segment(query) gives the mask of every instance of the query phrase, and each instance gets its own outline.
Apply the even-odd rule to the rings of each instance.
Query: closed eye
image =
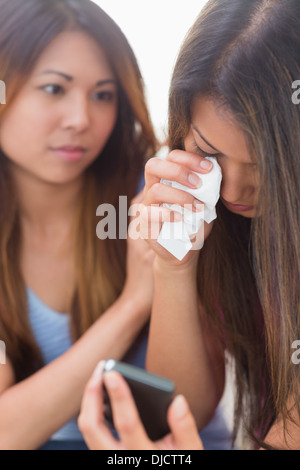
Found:
[[[215,158],[224,157],[224,154],[218,153],[211,153],[203,151],[197,144],[195,140],[194,139],[192,143],[193,145],[193,151],[199,155],[200,156],[205,158],[206,157],[211,157]],[[245,163],[245,165],[247,165],[254,170],[258,170],[258,164],[256,163]]]
[[[214,154],[207,152],[203,151],[197,144],[195,140],[193,140],[193,151],[198,154],[202,157],[207,157],[207,156],[215,158],[218,157],[222,156],[221,155],[220,153],[216,153]]]

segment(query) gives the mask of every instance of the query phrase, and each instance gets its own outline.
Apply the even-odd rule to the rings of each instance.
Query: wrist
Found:
[[[133,292],[133,290],[126,287],[126,284],[118,300],[124,307],[134,315],[141,317],[150,314],[151,308],[149,308],[149,302],[143,298],[143,292]]]
[[[184,262],[179,262],[174,258],[173,262],[166,261],[159,257],[157,255],[154,261],[153,268],[154,276],[161,275],[185,277],[188,276],[188,277],[192,276],[194,278],[197,273],[198,259],[200,258],[196,257],[189,258]]]

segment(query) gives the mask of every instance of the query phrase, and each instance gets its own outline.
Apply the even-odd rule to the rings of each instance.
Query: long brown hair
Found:
[[[137,62],[132,50],[120,29],[108,15],[90,0],[0,0],[0,75],[7,87],[6,105],[0,106],[0,122],[19,91],[28,78],[35,64],[46,47],[59,33],[68,30],[80,30],[92,37],[105,52],[116,79],[118,88],[118,118],[114,129],[102,153],[86,171],[81,203],[76,216],[75,257],[77,276],[73,300],[70,306],[72,331],[74,340],[84,333],[91,325],[115,300],[122,290],[126,272],[126,239],[99,240],[96,235],[96,208],[103,202],[114,205],[118,212],[120,195],[127,196],[129,202],[136,193],[146,158],[152,156],[156,148],[156,141],[145,102],[143,83]],[[8,356],[12,362],[17,380],[22,380],[42,365],[42,359],[32,334],[28,320],[26,290],[20,267],[21,234],[17,202],[15,198],[6,157],[1,151],[0,161],[0,338],[5,341]]]
[[[171,148],[184,148],[183,140],[189,129],[191,121],[191,106],[195,97],[208,97],[228,111],[245,136],[250,154],[257,164],[260,178],[258,216],[251,220],[232,213],[219,201],[217,207],[218,216],[211,234],[201,251],[198,269],[199,295],[210,321],[223,332],[227,348],[235,358],[236,397],[235,404],[235,436],[240,425],[250,433],[251,438],[261,444],[275,418],[282,417],[285,424],[292,416],[287,404],[290,398],[294,399],[296,413],[300,416],[299,386],[300,369],[291,360],[293,341],[300,337],[300,118],[300,108],[292,103],[292,83],[300,77],[300,1],[293,0],[209,0],[190,30],[179,54],[172,81],[170,93],[169,129]]]

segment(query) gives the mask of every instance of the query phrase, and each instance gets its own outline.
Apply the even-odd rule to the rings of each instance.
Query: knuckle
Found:
[[[173,176],[175,180],[181,180],[183,175],[185,174],[185,172],[181,165],[176,165],[174,168],[174,174]]]
[[[142,212],[141,213],[141,219],[140,219],[143,224],[148,224],[150,220],[151,221],[153,214],[152,210],[152,206],[145,206]]]
[[[91,396],[95,394],[98,394],[99,393],[99,389],[97,384],[89,383],[86,388],[86,394],[89,394],[87,395]]]
[[[127,416],[126,417],[122,417],[116,418],[116,426],[118,430],[122,433],[126,434],[130,434],[134,432],[137,426],[136,418]]]
[[[157,159],[153,158],[151,158],[146,162],[145,169],[146,173],[148,173],[152,174],[154,172],[157,165]]]
[[[192,196],[188,193],[184,192],[183,197],[182,195],[183,203],[186,205],[190,205],[192,206],[194,202],[194,197]]]
[[[149,195],[151,200],[156,200],[160,192],[161,183],[154,183],[151,188],[150,188],[148,192],[148,197]]]
[[[172,150],[168,155],[167,159],[177,162],[175,161],[178,161],[178,157],[179,151],[177,150]]]
[[[85,433],[86,432],[90,430],[91,426],[90,422],[86,417],[84,414],[80,414],[77,421],[78,426],[80,430],[81,431]]]

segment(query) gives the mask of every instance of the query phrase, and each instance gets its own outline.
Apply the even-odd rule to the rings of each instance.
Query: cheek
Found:
[[[251,169],[246,169],[234,166],[225,161],[225,159],[219,158],[218,162],[221,168],[222,173],[221,194],[224,199],[234,202],[235,201],[242,201],[249,204],[249,205],[256,204],[259,185],[256,172]]]
[[[117,119],[117,109],[110,109],[99,119],[96,121],[97,123],[94,129],[95,141],[100,146],[104,147],[111,135],[115,127]]]
[[[0,144],[3,151],[7,156],[13,159],[18,159],[25,153],[32,153],[36,147],[40,147],[41,141],[39,139],[47,134],[47,130],[50,126],[49,119],[45,120],[45,116],[35,111],[33,104],[28,103],[28,106],[25,102],[25,104],[13,107],[4,118],[0,125]]]
[[[21,149],[24,149],[28,148],[28,142],[27,138],[28,132],[28,121],[23,120],[20,115],[11,113],[2,121],[0,128],[0,142],[1,148],[5,155],[9,158],[16,161],[20,160]]]

